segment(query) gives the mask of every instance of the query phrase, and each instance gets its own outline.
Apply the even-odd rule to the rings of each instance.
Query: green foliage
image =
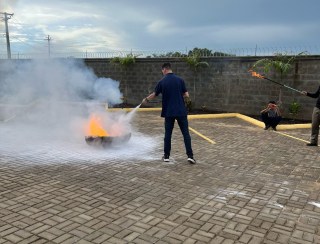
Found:
[[[199,71],[199,68],[202,67],[209,67],[209,64],[206,62],[200,61],[201,56],[200,52],[192,52],[191,55],[184,58],[184,61],[189,64],[189,66],[193,69],[194,73],[193,82],[193,99],[195,102],[196,98],[196,94],[195,96],[196,90],[196,79],[197,71]],[[190,110],[192,106],[192,104],[191,103],[190,106]]]
[[[184,61],[190,65],[194,70],[194,71],[198,71],[198,68],[203,67],[209,67],[209,64],[207,62],[201,61],[200,60],[201,55],[200,54],[199,52],[193,52],[195,53],[191,53],[193,54],[184,58]]]
[[[184,58],[188,56],[193,56],[195,55],[201,57],[215,57],[220,56],[218,57],[229,56],[234,56],[236,55],[219,52],[213,52],[213,51],[206,48],[197,48],[197,47],[187,53],[189,54],[187,55],[180,52],[169,52],[165,54],[152,54],[152,57],[159,58],[167,57],[165,58],[171,57],[175,57],[179,58],[180,57]],[[147,56],[150,58],[151,58],[151,56]]]
[[[289,113],[293,115],[294,119],[299,112],[300,112],[301,106],[298,102],[294,101],[289,105]]]
[[[218,57],[216,56],[221,57],[226,57],[237,56],[235,54],[231,54],[220,52],[215,52],[214,51],[213,56]]]
[[[206,48],[197,48],[197,47],[192,50],[191,49],[188,53],[188,56],[193,56],[195,55],[201,57],[210,57],[215,55],[211,52],[213,51]]]
[[[282,81],[283,76],[289,72],[297,56],[300,56],[306,53],[302,52],[298,54],[293,56],[289,56],[285,54],[279,53],[275,53],[274,57],[272,58],[267,58],[261,59],[254,63],[252,70],[257,70],[261,68],[266,73],[270,73],[268,72],[274,71],[280,74],[280,78]]]
[[[207,111],[207,106],[203,104],[201,107],[202,112],[203,111]]]
[[[226,56],[236,56],[231,54],[220,52],[213,52],[213,51],[206,48],[197,48],[197,47],[192,50],[188,52],[188,56],[193,56],[195,55],[201,57],[217,57],[217,56],[221,57]]]
[[[135,57],[133,54],[129,54],[125,57],[115,57],[111,59],[111,62],[114,63],[119,63],[124,66],[127,67],[130,65],[134,64],[136,59],[136,55]]]
[[[152,56],[156,58],[158,57],[162,58],[160,57],[185,57],[188,55],[183,54],[180,52],[169,52],[165,54],[159,54],[161,55],[156,54],[152,54]]]
[[[111,59],[111,62],[114,63],[119,63],[123,68],[124,72],[124,76],[126,76],[127,70],[129,66],[134,64],[137,56],[136,56],[131,53],[131,54],[126,55],[126,57],[115,57]],[[128,90],[128,83],[125,79],[124,82],[124,87],[125,85],[124,91],[123,104],[127,104]]]
[[[111,59],[111,62],[114,63],[120,63],[120,57],[115,57]]]

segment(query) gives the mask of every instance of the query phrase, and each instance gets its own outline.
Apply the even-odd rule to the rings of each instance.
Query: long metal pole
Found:
[[[293,88],[281,83],[270,79],[262,75],[258,74],[259,73],[252,71],[254,70],[250,70],[248,71],[252,73],[252,76],[257,77],[261,79],[265,79],[270,81],[276,84],[287,88],[297,92],[301,93],[303,92]]]
[[[265,79],[275,83],[282,86],[297,92],[301,93],[302,92],[298,90],[284,84],[278,82],[270,79],[266,77],[263,77],[263,79]]]

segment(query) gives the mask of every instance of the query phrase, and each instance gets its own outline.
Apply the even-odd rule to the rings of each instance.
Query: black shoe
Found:
[[[165,154],[162,158],[164,162],[170,162],[169,155],[167,155]]]
[[[308,143],[305,145],[310,146],[318,146],[318,144],[316,143]]]
[[[272,127],[273,130],[276,131],[277,131],[276,127]]]
[[[268,126],[265,126],[264,130],[268,130],[270,127],[270,125],[266,125]]]
[[[196,164],[196,160],[192,157],[188,157],[187,161],[191,164]]]

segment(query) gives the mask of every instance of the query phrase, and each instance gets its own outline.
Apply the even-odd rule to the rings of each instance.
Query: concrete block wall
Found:
[[[92,68],[98,77],[108,77],[112,79],[120,81],[120,88],[128,104],[138,105],[145,96],[152,92],[157,82],[162,77],[161,70],[161,65],[165,62],[171,62],[174,72],[185,80],[188,89],[195,109],[205,108],[210,111],[238,112],[249,115],[259,115],[259,111],[263,109],[266,104],[269,100],[273,100],[278,101],[280,96],[282,103],[282,110],[284,117],[290,118],[289,109],[290,104],[295,101],[301,104],[301,111],[298,116],[298,119],[310,120],[312,111],[315,104],[316,100],[302,95],[287,88],[282,87],[266,80],[253,77],[248,71],[257,60],[264,57],[215,57],[203,59],[210,64],[208,68],[201,68],[196,74],[182,59],[176,58],[169,59],[155,58],[137,59],[136,63],[125,69],[119,64],[112,63],[107,59],[89,59],[85,60],[86,65]],[[292,71],[283,78],[282,83],[299,90],[303,90],[314,92],[317,90],[320,84],[320,56],[307,56],[303,57],[299,57],[293,67]],[[276,81],[280,81],[280,77],[276,74],[269,74],[267,77]],[[148,105],[150,106],[160,106],[161,97],[159,97],[156,102]]]
[[[91,68],[98,77],[105,77],[120,81],[120,89],[124,96],[128,104],[139,105],[142,99],[152,92],[158,80],[162,79],[161,66],[164,62],[171,62],[174,72],[185,80],[188,89],[195,109],[200,109],[204,107],[209,111],[224,112],[236,112],[248,115],[258,115],[269,100],[273,100],[278,101],[280,90],[282,91],[282,109],[284,117],[290,118],[289,110],[289,106],[294,100],[301,104],[301,111],[297,118],[307,120],[311,120],[311,114],[316,100],[279,86],[269,81],[252,77],[248,71],[257,60],[264,57],[215,57],[203,59],[210,64],[208,68],[202,68],[199,72],[195,73],[186,62],[178,58],[138,58],[135,64],[125,69],[119,64],[110,62],[110,59],[85,59],[84,61],[87,66]],[[297,89],[315,92],[318,88],[320,84],[320,56],[304,56],[297,59],[291,72],[283,78],[282,83]],[[9,64],[21,62],[28,62],[31,60],[0,60],[0,64],[2,68]],[[147,105],[157,107],[161,106],[161,96],[154,103]],[[274,74],[269,74],[268,78],[278,81],[280,81],[280,77]],[[5,72],[0,72],[0,81],[2,76],[6,75]],[[7,72],[13,72],[13,69]]]

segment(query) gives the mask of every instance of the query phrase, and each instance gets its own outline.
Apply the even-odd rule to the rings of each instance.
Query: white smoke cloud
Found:
[[[15,121],[31,122],[46,126],[51,125],[51,126],[61,128],[58,124],[69,123],[76,117],[81,117],[85,118],[93,109],[104,108],[105,103],[112,104],[121,103],[121,94],[119,88],[119,82],[111,79],[103,78],[98,78],[83,62],[72,59],[55,60],[50,59],[28,61],[24,60],[10,63],[6,62],[1,66],[0,70],[3,75],[0,79],[0,103],[11,107],[11,113],[17,114]],[[7,117],[3,115],[0,117]]]
[[[26,61],[24,60],[12,63],[4,63],[0,71],[4,73],[4,77],[1,84],[2,88],[0,92],[0,101],[10,103],[22,103],[31,102],[35,100],[44,99],[47,101],[75,101],[94,100],[107,102],[115,104],[121,102],[121,94],[119,90],[119,82],[111,79],[103,78],[99,78],[89,69],[82,62],[71,59],[57,60],[45,59],[41,60]]]
[[[77,130],[73,133],[83,135],[83,129],[79,130],[86,122],[90,114],[97,111],[105,111],[105,105],[121,103],[121,99],[122,95],[119,89],[119,82],[108,78],[99,78],[81,61],[73,59],[53,60],[55,59],[44,59],[28,61],[24,60],[12,62],[4,62],[0,69],[0,101],[1,107],[11,111],[9,118],[4,112],[4,109],[0,109],[0,119],[7,120],[12,116],[16,127],[19,124],[25,128],[26,125],[31,125],[30,130],[33,135],[38,133],[43,134],[43,130],[48,129],[45,134],[56,135],[67,135],[72,137],[72,130]]]
[[[120,102],[121,94],[119,88],[119,84],[118,82],[114,82],[112,79],[108,78],[100,78],[98,79],[97,79],[93,86],[94,94],[93,93],[94,98],[102,102],[106,101],[107,102],[111,104],[121,103]]]
[[[85,137],[88,130],[89,120],[93,114],[98,115],[102,122],[101,126],[107,131],[110,136],[117,137],[127,134],[133,135],[128,144],[123,150],[117,148],[117,153],[130,157],[137,157],[137,143],[140,139],[134,136],[131,120],[135,111],[129,113],[123,112],[106,112],[106,104],[120,104],[122,95],[119,89],[119,82],[108,78],[98,78],[82,61],[74,59],[40,59],[36,60],[29,60],[1,61],[0,74],[0,155],[12,154],[16,155],[38,157],[41,153],[41,157],[55,161],[55,155],[61,158],[83,157],[82,151],[96,150],[85,143]],[[150,146],[147,151],[140,150],[141,157],[146,157],[155,146]],[[102,158],[106,156],[105,152],[97,153],[101,156],[95,158]],[[76,154],[67,151],[69,146]],[[142,135],[142,141],[149,139]]]

